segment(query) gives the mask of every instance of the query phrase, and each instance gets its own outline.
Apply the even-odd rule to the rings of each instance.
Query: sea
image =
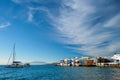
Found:
[[[0,80],[120,80],[120,68],[116,68],[100,67],[63,67],[51,65],[34,65],[29,67],[19,68],[7,68],[3,65],[1,66],[0,67]]]

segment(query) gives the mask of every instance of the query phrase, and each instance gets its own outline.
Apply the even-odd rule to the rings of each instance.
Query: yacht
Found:
[[[20,68],[24,67],[24,65],[21,61],[17,61],[16,58],[15,45],[15,43],[13,47],[13,52],[10,56],[8,60],[7,66],[5,67],[12,68]],[[11,57],[12,57],[13,58],[11,58]],[[12,62],[11,60],[12,59]],[[10,61],[11,61],[11,62],[10,63]]]

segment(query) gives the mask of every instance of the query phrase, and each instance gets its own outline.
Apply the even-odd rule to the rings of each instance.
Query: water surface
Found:
[[[62,67],[51,65],[43,65],[35,66],[34,64],[34,66],[22,68],[5,68],[5,66],[0,66],[0,80],[120,80],[120,68],[107,68],[91,67]]]

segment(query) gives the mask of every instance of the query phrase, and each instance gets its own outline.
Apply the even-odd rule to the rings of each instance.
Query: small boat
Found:
[[[30,63],[25,63],[24,66],[26,67],[30,67]]]
[[[13,52],[10,56],[8,60],[8,63],[6,67],[11,68],[20,68],[24,67],[24,65],[21,61],[17,61],[16,58],[15,45],[15,43],[13,47]],[[12,57],[12,61],[13,62],[9,63],[11,59],[11,55]]]

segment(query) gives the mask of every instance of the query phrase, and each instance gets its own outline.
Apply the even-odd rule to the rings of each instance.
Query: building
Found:
[[[100,57],[96,58],[86,57],[81,57],[67,58],[60,60],[61,61],[56,64],[59,66],[94,66],[107,67],[120,67],[120,54],[116,54],[116,53],[111,57]]]
[[[113,53],[115,54],[111,57],[114,61],[114,62],[119,63],[120,63],[120,54]]]

